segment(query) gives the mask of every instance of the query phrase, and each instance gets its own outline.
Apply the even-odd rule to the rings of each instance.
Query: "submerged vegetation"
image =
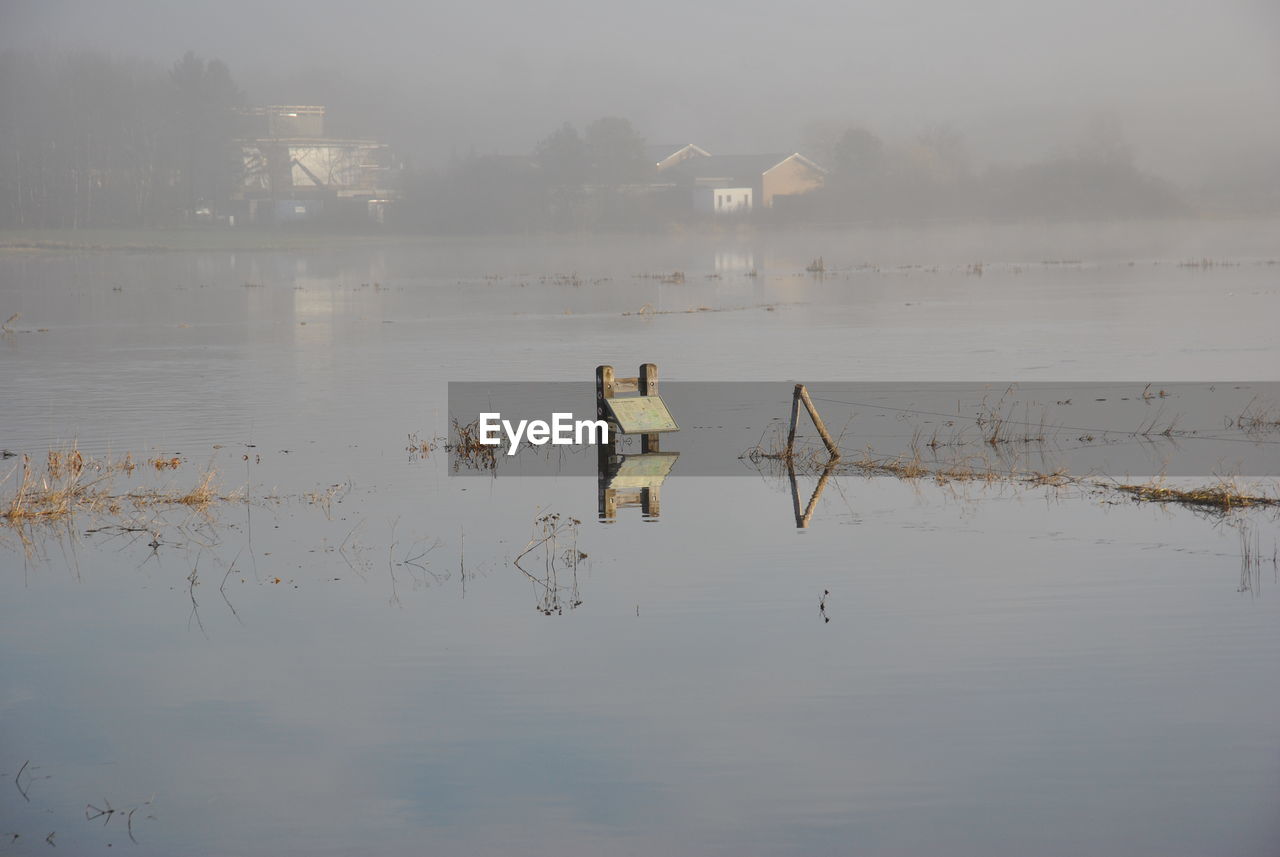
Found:
[[[804,474],[827,476],[833,473],[891,477],[906,481],[928,480],[940,486],[968,483],[1057,488],[1076,486],[1088,491],[1128,498],[1138,502],[1179,505],[1224,516],[1238,510],[1280,506],[1280,494],[1243,484],[1236,478],[1220,477],[1211,485],[1177,487],[1160,478],[1141,483],[1122,482],[1101,477],[1076,475],[1062,469],[1047,472],[999,465],[982,456],[962,456],[926,461],[917,448],[911,455],[878,455],[870,448],[863,450],[860,456],[830,460],[822,447],[807,447],[789,452],[784,448],[756,447],[742,456],[759,464],[775,464],[791,475]]]
[[[579,592],[578,567],[589,555],[578,548],[578,531],[581,521],[555,512],[538,514],[533,525],[533,534],[521,552],[511,563],[534,584],[538,594],[536,609],[544,615],[563,615],[565,609],[574,610],[583,603]],[[540,573],[531,572],[520,563],[540,558],[542,565]],[[561,583],[560,576],[565,571],[569,576],[569,583]]]
[[[66,449],[48,451],[43,468],[39,468],[25,455],[0,484],[13,482],[12,494],[0,505],[0,521],[13,527],[61,521],[77,513],[117,515],[152,507],[181,506],[199,512],[217,502],[238,499],[236,495],[222,493],[215,484],[216,472],[211,466],[203,471],[193,486],[185,488],[148,487],[119,488],[113,483],[116,476],[132,474],[139,468],[131,454],[119,459],[87,457],[74,445]],[[146,462],[157,471],[174,470],[182,465],[179,457],[155,457]]]
[[[496,467],[496,455],[499,447],[482,443],[480,437],[479,420],[464,424],[453,418],[451,422],[452,441],[446,445],[455,469],[460,465],[468,469],[494,471]]]
[[[1260,493],[1254,489],[1240,486],[1234,479],[1223,479],[1213,485],[1182,489],[1167,485],[1160,480],[1142,484],[1116,484],[1111,487],[1140,501],[1177,504],[1202,508],[1224,513],[1238,509],[1265,506],[1280,506],[1280,497]]]
[[[1280,492],[1242,483],[1238,477],[1220,476],[1210,485],[1173,485],[1163,476],[1140,484],[1097,475],[1072,474],[1067,468],[1040,469],[1020,467],[1000,454],[1003,444],[1045,445],[1055,431],[1043,414],[1038,421],[1012,419],[1013,405],[1005,405],[1012,387],[993,405],[984,398],[972,420],[979,434],[976,440],[955,428],[951,437],[940,441],[937,428],[926,442],[923,428],[915,428],[907,453],[882,455],[870,447],[855,451],[839,446],[839,438],[821,446],[811,443],[796,443],[779,429],[739,457],[759,465],[777,465],[794,477],[798,473],[828,475],[835,473],[886,476],[904,480],[928,479],[937,484],[973,483],[1060,487],[1075,485],[1084,489],[1147,503],[1174,504],[1223,515],[1242,509],[1280,506]],[[1229,425],[1249,433],[1266,430],[1274,411],[1254,401]],[[1142,441],[1154,437],[1170,439],[1177,435],[1175,417],[1162,430],[1158,429],[1159,413],[1129,435]],[[1084,447],[1096,442],[1092,433],[1076,438]],[[1155,394],[1142,393],[1142,399],[1165,398],[1165,389]]]
[[[1251,434],[1260,434],[1268,432],[1280,431],[1280,407],[1262,402],[1256,396],[1241,412],[1235,419],[1234,423],[1227,421],[1229,425]]]

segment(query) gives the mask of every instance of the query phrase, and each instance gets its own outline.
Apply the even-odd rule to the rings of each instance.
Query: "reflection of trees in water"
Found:
[[[538,593],[536,608],[545,615],[562,615],[566,607],[571,610],[583,604],[579,595],[578,566],[588,555],[579,549],[577,540],[580,523],[578,519],[562,516],[558,513],[546,513],[534,520],[534,533],[529,542],[513,562],[516,568],[533,582]],[[532,572],[521,563],[531,566],[541,557],[542,567]],[[568,581],[562,584],[559,577],[563,574],[567,575]]]

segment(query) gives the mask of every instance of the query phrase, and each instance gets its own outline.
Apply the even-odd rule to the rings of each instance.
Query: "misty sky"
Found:
[[[1280,4],[1270,0],[1049,0],[858,2],[567,2],[450,4],[404,0],[339,3],[328,0],[168,0],[0,0],[0,48],[89,47],[170,62],[189,49],[226,60],[252,101],[348,103],[366,111],[358,120],[382,125],[366,131],[414,149],[423,160],[444,160],[451,152],[522,153],[564,120],[582,124],[602,114],[627,115],[651,142],[698,142],[716,152],[795,150],[814,123],[862,122],[888,139],[907,139],[931,124],[949,123],[967,135],[977,161],[1033,159],[1078,142],[1093,116],[1118,116],[1141,164],[1178,181],[1196,181],[1223,161],[1272,157],[1280,148]]]

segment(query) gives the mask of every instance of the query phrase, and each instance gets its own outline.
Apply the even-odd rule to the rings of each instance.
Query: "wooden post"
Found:
[[[790,482],[796,526],[799,530],[808,528],[819,501],[832,474],[835,470],[837,461],[827,461],[805,509],[801,511],[796,475],[794,468],[788,461],[788,474]]]
[[[646,520],[659,518],[660,512],[660,493],[658,485],[619,489],[609,486],[626,456],[622,454],[618,443],[619,425],[613,417],[610,402],[620,394],[636,393],[641,396],[658,396],[658,367],[652,363],[640,364],[638,376],[632,377],[617,377],[612,366],[602,364],[596,368],[596,416],[609,424],[610,442],[598,446],[598,512],[601,522],[615,521],[619,507],[639,505]],[[659,453],[660,432],[641,433],[641,453]]]
[[[644,363],[639,368],[639,378],[638,391],[641,396],[658,396],[658,367],[653,363]],[[641,453],[657,452],[660,448],[659,441],[660,435],[656,433],[648,433],[641,436]]]
[[[809,524],[818,502],[835,467],[836,462],[833,460],[828,462],[815,487],[806,509],[797,524],[801,528],[808,528]]]
[[[819,433],[827,449],[831,461],[838,461],[841,457],[839,448],[828,432],[804,385],[797,384],[794,391],[791,427],[788,440],[787,451],[789,458],[793,452],[794,438],[798,412],[798,401],[803,403],[815,427]]]
[[[803,514],[801,509],[796,475],[793,462],[788,458],[787,463],[787,467],[793,504],[794,514],[797,528],[804,528],[806,525]]]
[[[599,470],[602,475],[606,471],[609,459],[613,454],[616,444],[616,425],[608,416],[608,411],[605,402],[614,396],[614,370],[612,366],[606,365],[599,365],[596,370],[596,405],[597,419],[609,421],[608,442],[597,444]]]
[[[597,419],[607,419],[606,413],[605,400],[614,397],[614,370],[612,366],[606,365],[599,365],[596,370],[596,379]]]
[[[660,515],[660,494],[658,486],[649,486],[641,489],[641,506],[642,516],[647,519],[658,518]]]
[[[786,448],[788,460],[790,460],[793,450],[798,420],[800,404],[800,394],[804,387],[800,384],[796,384],[793,394],[793,398],[790,419],[790,424]]]

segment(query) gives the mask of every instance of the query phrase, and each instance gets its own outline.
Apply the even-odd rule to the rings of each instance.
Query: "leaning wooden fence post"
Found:
[[[797,515],[797,527],[807,529],[828,481],[836,466],[836,459],[831,459],[826,465],[817,483],[806,508],[802,515]]]
[[[793,461],[789,457],[786,462],[789,479],[795,519],[797,528],[803,528],[807,526],[800,506],[797,479]]]
[[[786,447],[788,458],[790,460],[793,450],[799,414],[800,404],[800,391],[805,388],[800,384],[796,384],[793,394],[793,398],[790,419],[790,424]]]
[[[788,458],[793,454],[794,440],[798,415],[799,403],[803,403],[829,454],[830,461],[834,462],[840,460],[841,456],[839,448],[829,433],[810,397],[806,387],[802,384],[797,384],[794,391],[793,398],[792,414],[787,447]]]

